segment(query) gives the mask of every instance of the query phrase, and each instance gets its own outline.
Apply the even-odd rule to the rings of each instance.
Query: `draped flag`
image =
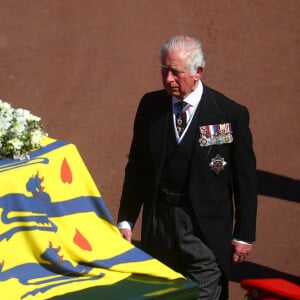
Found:
[[[123,239],[115,226],[102,198],[76,147],[72,144],[47,138],[42,149],[30,153],[30,159],[20,160],[0,160],[0,294],[0,299],[34,299],[45,299],[91,287],[112,284],[127,278],[132,274],[142,274],[170,279],[184,278],[181,274],[177,273]]]

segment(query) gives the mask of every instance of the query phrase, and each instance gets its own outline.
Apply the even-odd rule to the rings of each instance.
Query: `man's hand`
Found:
[[[252,249],[252,244],[245,244],[234,240],[233,242],[232,240],[233,254],[233,258],[232,258],[234,263],[243,262],[247,257],[250,253]]]
[[[123,238],[124,238],[128,241],[131,242],[132,238],[132,231],[129,229],[119,229],[120,232]]]

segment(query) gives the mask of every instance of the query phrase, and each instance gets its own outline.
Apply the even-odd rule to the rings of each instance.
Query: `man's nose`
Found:
[[[166,70],[165,79],[167,82],[173,82],[174,80],[174,76],[171,70],[168,70],[167,72]]]

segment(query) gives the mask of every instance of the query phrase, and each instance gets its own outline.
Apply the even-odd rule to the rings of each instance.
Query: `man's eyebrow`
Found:
[[[172,71],[173,72],[184,73],[186,72],[181,70],[165,65],[161,64],[161,68],[164,69]]]

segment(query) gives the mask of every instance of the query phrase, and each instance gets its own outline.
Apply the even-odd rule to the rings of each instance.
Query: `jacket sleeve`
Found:
[[[134,225],[139,215],[141,208],[143,204],[143,184],[145,180],[145,174],[144,170],[145,164],[144,158],[145,154],[145,143],[143,134],[145,123],[144,118],[144,114],[143,101],[141,101],[138,108],[135,119],[134,124],[133,137],[130,149],[128,161],[125,170],[125,175],[119,210],[118,217],[118,222],[124,221],[128,221]]]
[[[253,147],[252,137],[249,126],[249,113],[246,107],[241,106],[233,131],[234,133],[234,141],[232,150],[233,162],[233,169],[232,173],[234,194],[235,214],[235,224],[233,234],[234,238],[245,241],[251,242],[255,240],[257,204],[257,191],[256,168],[256,160]]]

